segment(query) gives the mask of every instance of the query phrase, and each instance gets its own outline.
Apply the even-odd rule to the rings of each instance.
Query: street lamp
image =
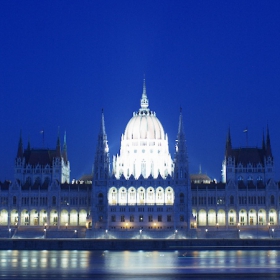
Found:
[[[272,239],[274,236],[274,228],[272,228]]]
[[[216,224],[216,225],[218,231],[219,223]]]

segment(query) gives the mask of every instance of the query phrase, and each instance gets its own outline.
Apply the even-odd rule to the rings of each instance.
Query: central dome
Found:
[[[163,178],[167,178],[168,175],[172,175],[173,169],[173,163],[169,153],[168,142],[168,138],[164,131],[163,126],[156,116],[155,112],[154,112],[149,109],[149,103],[146,92],[145,80],[144,80],[142,97],[141,100],[141,106],[139,110],[133,113],[133,117],[129,121],[121,138],[121,142],[120,153],[113,157],[113,173],[116,178],[120,178],[122,175],[128,178],[132,175],[137,180],[141,175],[145,178],[151,176],[156,179],[159,175]]]
[[[146,140],[154,139],[163,140],[165,135],[163,127],[159,120],[156,116],[155,112],[153,112],[149,110],[141,110],[140,108],[140,112],[134,113],[133,117],[131,118],[126,127],[124,134],[124,139],[128,140],[135,139],[148,139]]]
[[[143,87],[143,91],[141,101],[141,107],[138,112],[134,112],[133,116],[128,123],[125,130],[124,137],[125,140],[137,139],[158,140],[163,140],[165,135],[164,130],[160,122],[156,116],[155,112],[150,111],[149,107],[149,103],[146,92],[146,85],[144,79]]]

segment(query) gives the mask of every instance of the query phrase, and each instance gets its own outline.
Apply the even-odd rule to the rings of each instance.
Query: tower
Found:
[[[268,128],[267,129],[266,142],[264,133],[262,139],[262,147],[248,147],[232,148],[231,138],[229,130],[226,142],[225,156],[222,165],[222,176],[223,182],[228,184],[236,182],[240,185],[246,186],[252,184],[266,184],[270,179],[274,179],[274,170],[273,157],[271,149],[270,136]]]
[[[28,139],[28,144],[26,149],[23,148],[22,136],[20,133],[20,138],[18,146],[18,149],[15,161],[15,168],[14,177],[22,186],[24,185],[28,188],[34,184],[39,185],[44,185],[48,186],[52,181],[56,180],[60,183],[69,183],[70,179],[70,164],[67,158],[63,157],[61,151],[60,138],[58,133],[55,149],[41,148],[31,148],[30,142]]]
[[[174,165],[174,187],[176,195],[175,201],[177,201],[176,205],[175,214],[175,226],[178,227],[178,225],[182,226],[182,223],[185,222],[185,225],[189,230],[190,226],[190,219],[192,211],[191,198],[191,187],[189,174],[188,157],[187,150],[186,139],[183,122],[182,109],[180,109],[179,122],[178,130],[175,148]]]
[[[97,141],[97,145],[94,160],[92,194],[92,218],[93,228],[98,229],[107,228],[107,209],[106,205],[107,195],[107,184],[109,176],[110,170],[109,150],[106,131],[105,132],[105,127],[104,114],[102,109],[100,128]]]
[[[175,160],[173,160],[169,152],[168,137],[164,130],[162,125],[155,112],[150,109],[146,89],[146,82],[144,78],[139,110],[134,112],[127,124],[121,137],[120,150],[113,158],[112,173],[109,168],[109,151],[103,111],[101,117],[101,123],[97,141],[94,164],[92,191],[92,213],[89,219],[95,232],[95,236],[104,236],[109,230],[111,235],[118,237],[135,238],[141,238],[142,235],[160,238],[166,238],[175,232],[176,236],[186,236],[186,230],[190,228],[191,206],[191,193],[185,132],[184,133],[182,112],[180,112],[179,123],[176,146]]]
[[[232,179],[233,180],[234,180],[235,174],[234,164],[234,160],[232,157],[233,152],[232,151],[232,145],[231,138],[230,129],[229,127],[226,140],[225,151],[225,156],[224,160],[222,164],[221,177],[222,175],[222,182],[224,182],[224,183]]]

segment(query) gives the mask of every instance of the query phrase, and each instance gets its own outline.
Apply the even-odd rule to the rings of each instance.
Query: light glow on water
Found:
[[[204,279],[209,279],[218,275],[220,280],[222,275],[241,275],[248,277],[254,274],[254,278],[260,279],[265,275],[263,279],[274,276],[279,279],[280,273],[280,251],[275,250],[247,251],[246,250],[228,251],[222,251],[0,251],[0,279],[20,279],[29,278],[33,279],[40,275],[46,278],[63,276],[70,279],[76,279],[97,277],[99,279],[112,279],[109,277],[116,277],[113,279],[122,279],[117,276],[126,276],[130,279],[148,279],[144,277],[160,277],[160,279],[172,279],[170,277],[184,275],[202,275]]]

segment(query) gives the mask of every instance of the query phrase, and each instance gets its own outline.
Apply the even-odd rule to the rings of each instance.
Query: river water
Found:
[[[98,279],[148,279],[152,280],[183,279],[237,279],[280,279],[280,251],[272,250],[230,250],[208,251],[94,251],[31,251],[25,250],[21,251],[11,250],[6,251],[0,251],[0,279]]]

